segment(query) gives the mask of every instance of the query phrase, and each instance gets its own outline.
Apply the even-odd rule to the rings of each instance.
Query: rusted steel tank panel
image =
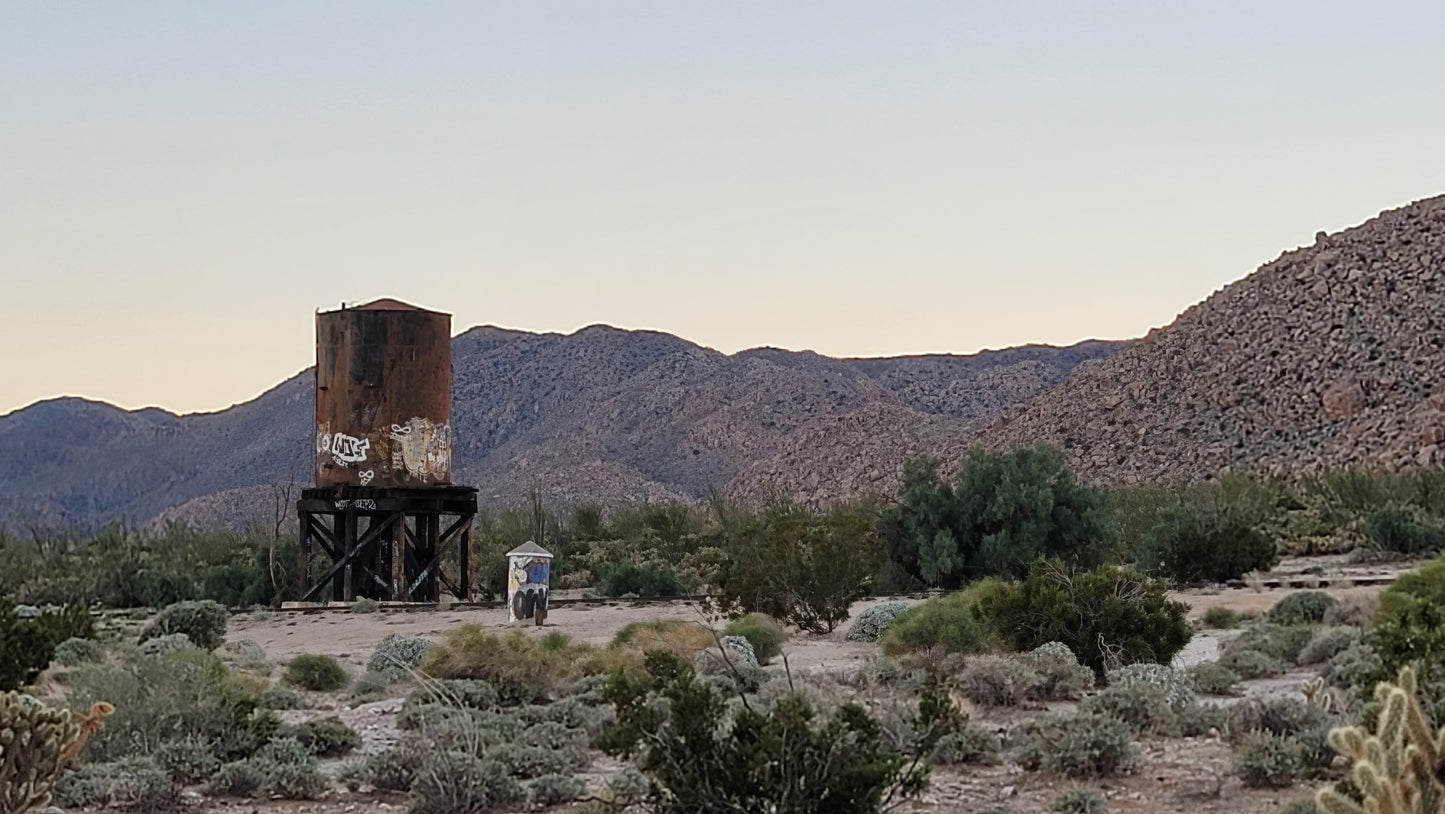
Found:
[[[316,486],[416,487],[451,484],[451,316],[386,299],[359,306],[317,314],[316,416]]]

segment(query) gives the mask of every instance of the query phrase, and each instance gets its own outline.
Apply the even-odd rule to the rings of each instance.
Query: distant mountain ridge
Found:
[[[661,499],[696,500],[715,490],[746,496],[758,491],[750,473],[770,473],[792,450],[821,438],[828,427],[846,425],[875,440],[891,439],[889,451],[861,477],[840,485],[830,473],[800,472],[787,491],[822,500],[876,485],[896,476],[897,463],[921,441],[957,436],[1055,386],[1082,362],[1107,356],[1123,343],[1089,341],[1065,348],[1029,346],[963,356],[935,355],[866,359],[836,359],[813,353],[760,348],[727,355],[658,331],[626,331],[597,324],[568,335],[528,333],[482,325],[453,338],[454,482],[479,486],[484,504],[522,502],[535,487],[553,501],[612,504]],[[214,413],[177,416],[155,408],[129,412],[101,402],[69,398],[44,401],[0,417],[0,523],[9,526],[69,524],[92,526],[121,516],[136,522],[178,520],[204,525],[270,523],[284,498],[273,494],[273,483],[309,485],[314,417],[313,373],[309,368],[251,401]]]

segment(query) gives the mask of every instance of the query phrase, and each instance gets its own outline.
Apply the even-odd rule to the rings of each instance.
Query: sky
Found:
[[[63,394],[192,413],[248,400],[314,362],[314,311],[387,296],[454,314],[454,333],[479,324],[564,333],[595,323],[666,331],[727,352],[766,345],[843,356],[897,355],[1140,336],[1274,256],[1389,209],[1445,191],[1443,3],[1301,2],[602,2],[88,2],[8,0],[0,15],[0,413]]]

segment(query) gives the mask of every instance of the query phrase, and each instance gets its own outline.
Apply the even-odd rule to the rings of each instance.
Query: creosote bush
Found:
[[[1238,682],[1242,679],[1238,673],[1217,661],[1194,665],[1187,670],[1187,676],[1194,689],[1202,694],[1221,696],[1233,696],[1239,693]]]
[[[168,810],[175,807],[179,798],[179,789],[168,774],[150,757],[133,756],[109,763],[88,763],[64,775],[56,786],[55,802],[65,808],[75,809],[94,806],[125,809],[146,814]]]
[[[1243,680],[1251,680],[1282,675],[1286,668],[1283,662],[1274,657],[1256,650],[1228,650],[1218,659],[1217,664],[1235,673]]]
[[[1055,640],[1069,647],[1083,664],[1100,674],[1110,669],[1138,662],[1168,663],[1189,641],[1193,633],[1186,619],[1187,605],[1168,598],[1168,585],[1127,569],[1106,566],[1084,573],[1070,574],[1060,562],[1036,562],[1023,582],[984,594],[978,601],[978,614],[1017,650],[1027,650]]]
[[[1234,766],[1235,773],[1240,777],[1245,786],[1253,788],[1286,788],[1300,778],[1301,770],[1299,746],[1288,738],[1264,732],[1255,732],[1246,736],[1243,746],[1236,755]]]
[[[985,579],[974,583],[965,590],[930,599],[912,606],[896,617],[881,639],[883,650],[892,655],[935,648],[950,653],[978,653],[990,648],[996,638],[987,623],[980,618],[977,608],[981,599],[1009,589],[1005,582],[997,579]]]
[[[1135,558],[1146,571],[1160,573],[1180,583],[1221,582],[1239,579],[1249,571],[1268,571],[1278,560],[1276,542],[1269,535],[1231,515],[1207,516],[1187,508],[1181,507],[1162,511],[1157,524],[1147,534]]]
[[[361,746],[362,742],[360,735],[336,716],[330,716],[301,723],[284,731],[283,735],[293,737],[313,755],[320,757],[335,757],[342,756]]]
[[[1025,769],[1039,769],[1069,777],[1088,777],[1111,776],[1131,767],[1137,756],[1132,734],[1126,724],[1110,716],[1084,713],[1068,716],[1054,716],[1025,724],[1022,728],[1022,743],[1014,756]]]
[[[1111,685],[1084,699],[1079,706],[1080,713],[1111,717],[1123,722],[1136,735],[1152,735],[1177,736],[1180,732],[1179,716],[1170,706],[1163,688],[1151,684],[1137,683],[1130,685]]]
[[[1238,627],[1243,622],[1243,617],[1235,611],[1229,608],[1221,606],[1216,606],[1207,609],[1200,618],[1202,626],[1206,628],[1217,629],[1232,629]]]
[[[73,637],[88,638],[93,635],[93,627],[88,610],[80,606],[71,606],[57,613],[50,610],[22,617],[14,604],[0,598],[0,691],[16,690],[34,680],[51,662],[58,644]]]
[[[323,692],[329,692],[343,689],[349,681],[346,671],[334,657],[321,654],[305,654],[294,657],[287,665],[284,678],[290,683],[308,690]]]
[[[1302,590],[1290,593],[1270,608],[1266,615],[1269,621],[1282,625],[1316,624],[1322,622],[1326,613],[1337,604],[1337,600],[1320,590]]]
[[[745,705],[731,707],[723,695],[671,655],[661,651],[646,654],[646,676],[632,680],[622,673],[615,674],[605,694],[617,710],[617,723],[597,741],[607,754],[632,758],[653,783],[647,797],[651,808],[657,812],[835,810],[864,813],[881,811],[886,802],[918,794],[926,784],[928,766],[885,748],[878,723],[860,707],[849,703],[822,717],[801,696],[786,696],[764,711]],[[931,753],[945,730],[957,727],[957,718],[942,695],[925,691],[915,729],[929,734],[914,745],[921,757]]]
[[[224,640],[229,614],[224,606],[211,600],[176,602],[162,609],[151,624],[142,633],[139,641],[143,643],[148,640],[171,634],[184,633],[193,645],[205,650],[216,650]]]
[[[390,681],[396,681],[405,678],[414,670],[418,669],[426,655],[434,645],[428,639],[392,633],[384,637],[371,654],[367,663],[367,671],[381,676]]]
[[[1104,814],[1107,810],[1107,801],[1100,793],[1091,789],[1081,789],[1068,790],[1057,796],[1050,805],[1051,810],[1060,814]]]

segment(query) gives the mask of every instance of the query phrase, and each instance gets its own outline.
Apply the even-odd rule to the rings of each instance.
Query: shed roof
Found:
[[[510,557],[515,556],[532,556],[552,558],[554,555],[533,541],[529,540],[506,554]]]

